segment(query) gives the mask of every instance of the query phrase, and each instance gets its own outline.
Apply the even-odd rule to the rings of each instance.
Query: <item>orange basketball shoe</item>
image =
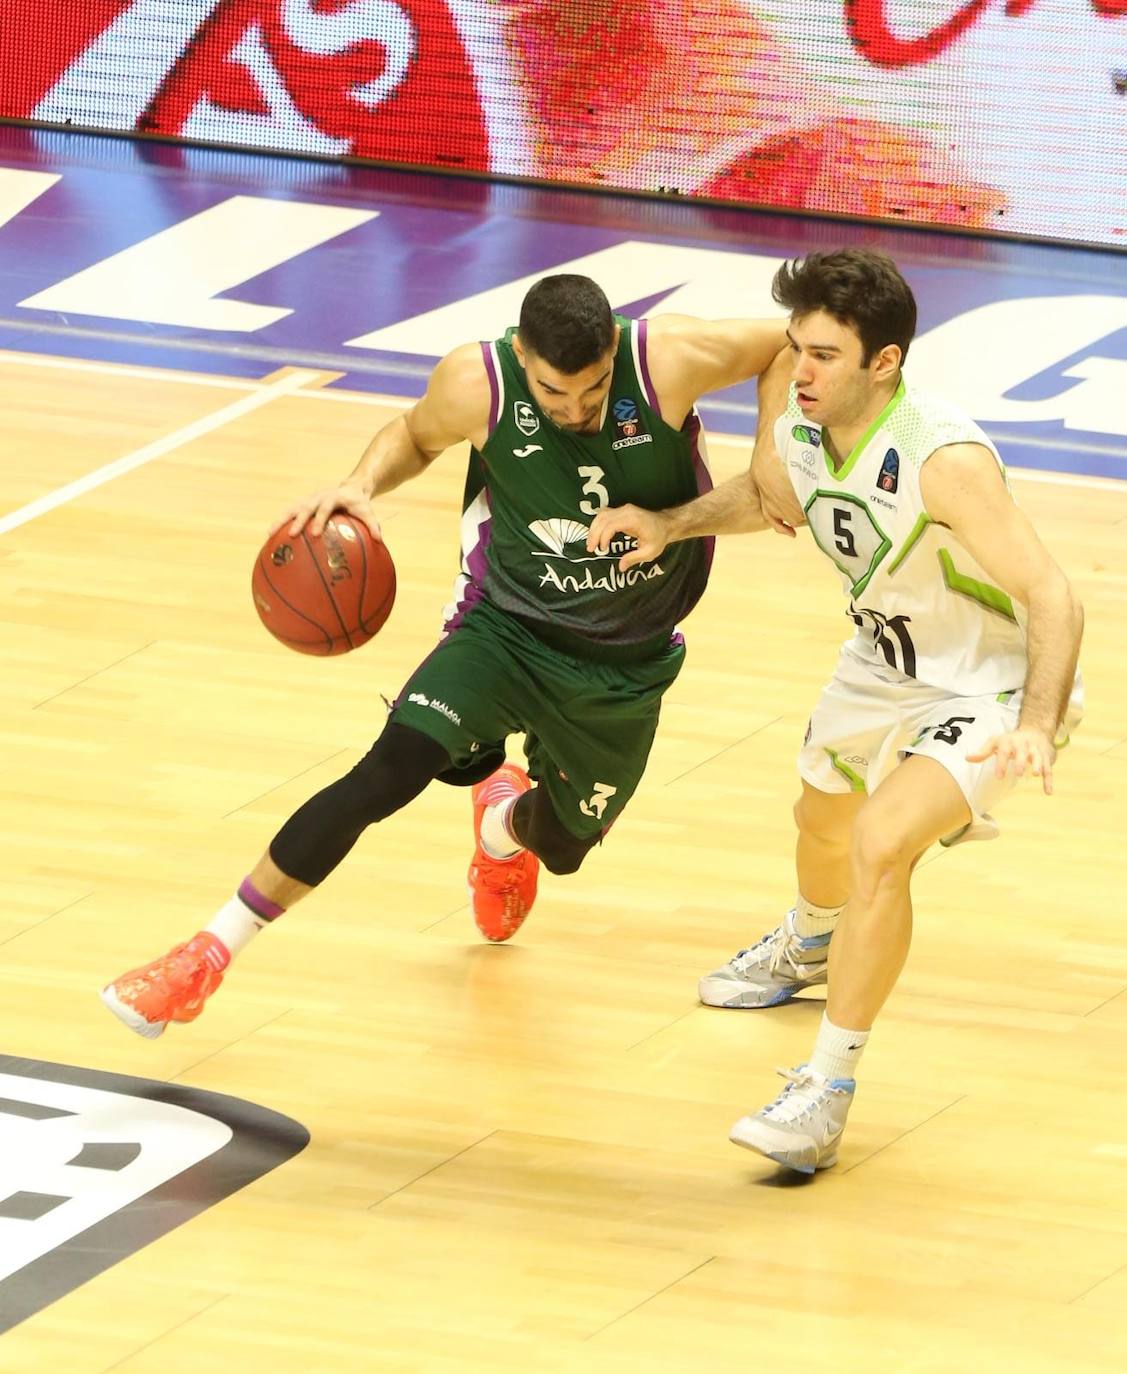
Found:
[[[523,849],[510,859],[500,860],[492,858],[484,851],[481,841],[481,824],[486,808],[529,791],[532,786],[525,771],[513,764],[506,763],[486,779],[472,787],[475,849],[468,873],[472,912],[478,929],[490,941],[501,942],[510,938],[520,927],[531,909],[536,896],[539,860],[531,851]]]
[[[220,986],[231,955],[221,940],[209,931],[201,931],[186,943],[178,945],[165,955],[146,965],[124,974],[102,990],[100,999],[131,1029],[148,1039],[159,1036],[170,1021],[190,1022],[199,1016],[208,997]]]

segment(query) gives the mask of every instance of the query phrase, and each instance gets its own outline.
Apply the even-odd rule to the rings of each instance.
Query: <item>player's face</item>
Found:
[[[517,350],[530,390],[541,409],[559,428],[569,432],[594,433],[598,431],[605,401],[610,389],[616,348],[612,347],[604,356],[589,367],[575,374],[562,373],[528,350]]]
[[[855,330],[822,311],[792,318],[787,332],[791,347],[798,404],[808,418],[828,428],[850,424],[865,414],[872,404],[875,390],[891,375],[888,364],[890,351],[898,359],[899,350],[893,347],[874,355],[866,366],[862,364],[863,346]]]

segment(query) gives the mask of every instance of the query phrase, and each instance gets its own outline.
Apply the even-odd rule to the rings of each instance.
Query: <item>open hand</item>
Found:
[[[374,515],[369,498],[359,483],[346,480],[333,487],[324,489],[289,507],[273,524],[272,531],[276,530],[287,521],[291,521],[288,532],[292,536],[299,534],[308,521],[311,534],[316,537],[321,534],[327,521],[335,511],[344,511],[364,523],[377,540],[381,539],[380,527]]]
[[[1041,777],[1044,793],[1052,794],[1052,766],[1056,757],[1056,749],[1050,736],[1038,728],[1020,727],[992,737],[975,753],[967,753],[968,762],[981,762],[993,757],[995,762],[995,773],[998,778],[1004,777],[1011,768],[1016,776],[1021,777],[1027,772],[1034,777]]]

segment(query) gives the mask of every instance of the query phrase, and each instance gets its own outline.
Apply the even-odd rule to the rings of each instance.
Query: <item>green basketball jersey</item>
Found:
[[[672,544],[657,560],[620,573],[617,560],[634,545],[631,539],[619,538],[605,555],[588,554],[585,542],[591,520],[601,508],[631,503],[654,510],[684,503],[711,487],[701,424],[694,410],[677,430],[662,420],[646,364],[646,322],[620,319],[621,335],[600,430],[590,435],[563,431],[543,413],[533,397],[511,344],[513,332],[481,347],[493,394],[488,437],[482,448],[471,452],[463,510],[461,572],[447,616],[448,631],[482,598],[521,621],[548,643],[574,656],[607,660],[640,658],[662,651],[677,623],[695,604],[705,588],[712,555],[712,539],[693,539]]]

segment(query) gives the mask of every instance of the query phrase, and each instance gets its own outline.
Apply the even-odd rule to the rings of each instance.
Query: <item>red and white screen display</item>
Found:
[[[1127,0],[360,0],[6,0],[0,35],[0,116],[323,156],[341,156],[750,204],[1119,245],[1127,243]]]

